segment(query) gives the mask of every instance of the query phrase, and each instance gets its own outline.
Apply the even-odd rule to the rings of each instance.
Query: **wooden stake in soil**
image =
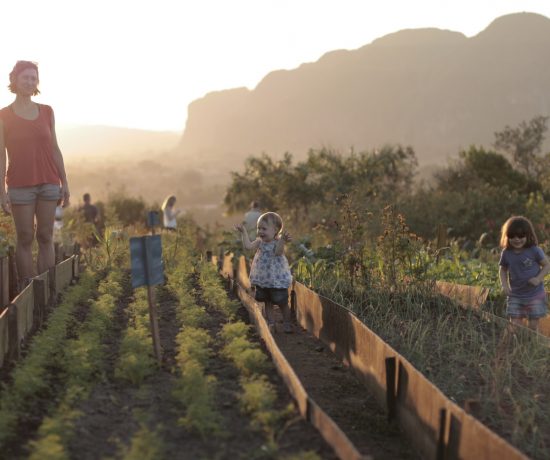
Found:
[[[150,284],[147,287],[148,296],[149,312],[151,328],[153,342],[153,346],[156,358],[159,364],[161,363],[162,359],[162,353],[160,345],[160,337],[157,317],[156,310],[154,289]]]
[[[132,287],[135,288],[142,286],[147,286],[149,310],[150,321],[154,352],[159,364],[161,363],[162,357],[160,342],[160,336],[156,311],[154,291],[152,286],[163,283],[164,279],[161,239],[160,235],[147,236],[130,238],[131,269],[132,277]]]

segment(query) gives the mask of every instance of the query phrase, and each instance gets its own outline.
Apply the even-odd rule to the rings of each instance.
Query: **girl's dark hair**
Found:
[[[526,242],[525,247],[530,247],[538,245],[538,240],[531,222],[529,219],[523,216],[512,216],[502,226],[501,232],[500,247],[507,249],[511,249],[510,240],[513,236],[517,235],[526,237]]]
[[[18,75],[25,70],[30,68],[36,70],[38,75],[38,66],[35,62],[29,61],[23,61],[21,60],[16,62],[16,63],[9,75],[10,85],[9,83],[8,87],[10,91],[15,94],[17,93],[17,89],[16,80]],[[37,87],[33,94],[35,96],[40,93]]]

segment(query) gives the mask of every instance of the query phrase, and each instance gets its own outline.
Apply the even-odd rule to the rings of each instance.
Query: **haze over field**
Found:
[[[548,47],[546,24],[550,15],[550,2],[509,0],[449,2],[437,0],[412,2],[399,0],[376,3],[359,0],[322,1],[317,0],[291,1],[222,0],[137,2],[100,0],[93,2],[61,0],[53,4],[32,0],[24,3],[10,2],[3,6],[4,25],[0,30],[0,40],[6,44],[0,64],[0,78],[6,79],[16,59],[29,59],[39,62],[42,94],[36,100],[54,106],[59,137],[75,196],[89,190],[98,198],[122,186],[130,193],[143,195],[147,200],[161,200],[168,193],[176,193],[184,204],[219,204],[230,170],[241,169],[244,157],[265,152],[278,157],[288,150],[301,159],[310,147],[328,146],[347,151],[350,147],[372,149],[387,141],[412,145],[422,163],[439,162],[474,142],[488,142],[496,129],[548,112],[548,68],[544,56]],[[495,18],[524,10],[540,14],[536,27],[517,28],[485,31]],[[530,54],[514,41],[520,35],[533,40]],[[12,95],[6,89],[0,92],[0,105],[11,103]],[[500,37],[492,43],[486,36]],[[20,18],[26,20],[23,34]]]

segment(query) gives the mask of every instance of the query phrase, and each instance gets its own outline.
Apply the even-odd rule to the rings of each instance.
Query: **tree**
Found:
[[[514,166],[528,176],[533,178],[537,177],[539,170],[537,166],[537,155],[541,150],[543,142],[545,138],[544,133],[548,130],[547,122],[549,117],[545,116],[537,116],[528,122],[522,121],[517,128],[513,128],[506,126],[504,130],[499,132],[495,132],[495,148],[502,150],[511,156]]]
[[[435,174],[436,187],[440,189],[457,191],[461,192],[478,187],[483,184],[498,188],[504,188],[524,194],[540,190],[540,185],[537,181],[514,169],[511,163],[501,154],[476,146],[472,146],[467,150],[459,151],[459,161],[445,169],[441,170]]]

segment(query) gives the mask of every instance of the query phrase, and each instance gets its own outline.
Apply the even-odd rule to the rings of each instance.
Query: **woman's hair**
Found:
[[[276,229],[278,234],[282,231],[283,227],[283,223],[282,219],[279,214],[278,214],[274,212],[267,212],[263,214],[258,218],[257,225],[264,221],[273,224]]]
[[[502,225],[501,233],[500,246],[506,249],[510,249],[511,247],[509,240],[514,236],[526,236],[526,242],[525,247],[530,247],[538,245],[538,241],[532,224],[530,220],[523,216],[512,216]]]
[[[173,206],[173,205],[176,200],[176,199],[175,195],[170,195],[166,197],[161,207],[161,208],[163,211],[169,206]]]
[[[16,81],[19,74],[25,70],[30,68],[36,70],[38,76],[38,67],[36,63],[31,61],[23,61],[21,60],[16,62],[16,63],[9,75],[10,85],[9,83],[8,87],[10,91],[15,94],[17,93],[17,88]],[[33,94],[35,96],[41,92],[36,88]]]

